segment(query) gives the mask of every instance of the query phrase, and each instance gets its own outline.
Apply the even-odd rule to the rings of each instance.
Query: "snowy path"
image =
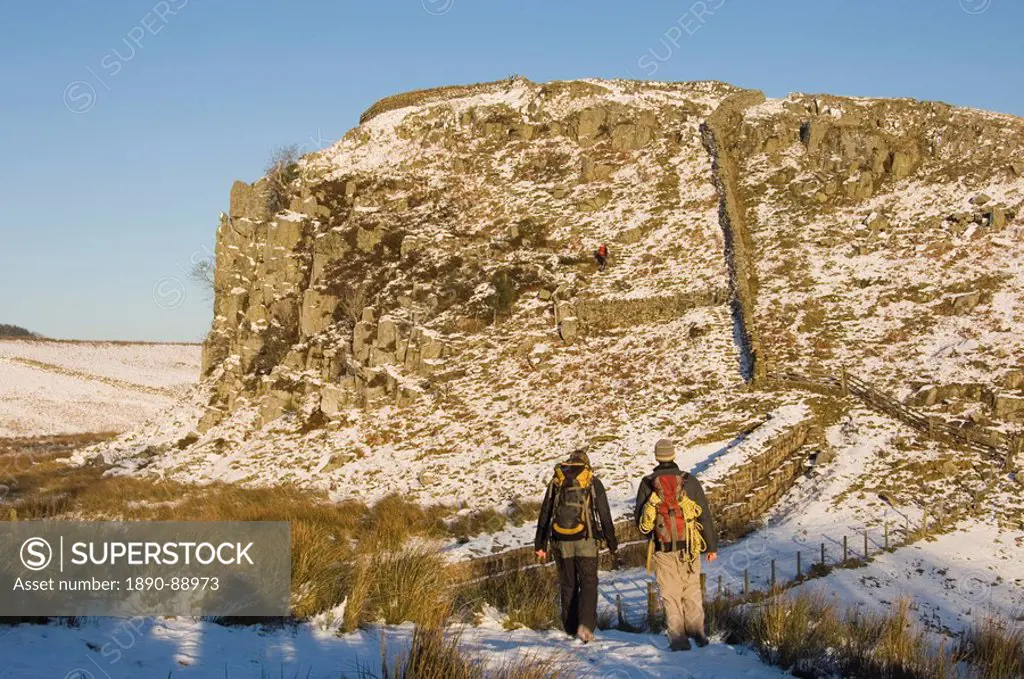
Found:
[[[356,676],[360,667],[380,670],[380,629],[338,636],[333,631],[306,624],[291,629],[263,631],[253,628],[230,628],[183,618],[136,621],[133,627],[114,619],[92,619],[78,628],[24,625],[12,628],[0,628],[0,679],[151,679],[155,677],[198,679],[236,679],[265,676],[316,679],[336,679]],[[661,637],[606,631],[590,646],[582,646],[557,632],[505,631],[496,620],[487,620],[481,627],[467,628],[462,637],[466,651],[485,657],[494,668],[518,657],[558,657],[575,666],[578,676],[608,679],[700,679],[721,678],[774,679],[791,676],[761,663],[752,650],[719,643],[686,653],[668,653]],[[389,655],[395,655],[407,648],[412,630],[411,625],[383,628]]]

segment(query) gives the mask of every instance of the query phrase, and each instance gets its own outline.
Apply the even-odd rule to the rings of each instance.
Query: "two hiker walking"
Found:
[[[671,650],[689,650],[691,636],[700,647],[708,643],[704,628],[703,602],[700,581],[700,555],[706,550],[709,562],[717,558],[717,530],[701,485],[694,476],[680,470],[675,461],[674,443],[663,438],[655,446],[656,468],[640,481],[637,494],[634,518],[641,533],[648,536],[648,570],[653,569],[665,609],[667,632]],[[585,643],[592,640],[597,619],[599,539],[606,542],[615,563],[618,545],[604,487],[594,473],[584,450],[577,450],[564,462],[557,465],[544,497],[537,526],[535,548],[538,558],[545,559],[549,545],[558,570],[563,630]]]

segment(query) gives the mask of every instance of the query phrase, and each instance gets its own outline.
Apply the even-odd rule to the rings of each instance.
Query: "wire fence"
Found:
[[[878,557],[949,530],[965,517],[964,513],[945,512],[941,509],[926,510],[916,522],[905,516],[901,522],[884,522],[881,527],[843,534],[838,540],[833,536],[825,536],[815,543],[806,542],[796,546],[788,557],[777,555],[752,564],[761,568],[746,567],[728,572],[723,568],[701,573],[701,589],[705,603],[724,603],[728,606],[758,602],[832,573],[838,569],[850,569],[864,567]],[[632,597],[627,601],[620,593],[615,596],[617,627],[621,629],[656,631],[663,629],[664,610],[654,582],[646,578],[643,599],[645,603],[642,611]],[[959,581],[957,587],[960,594],[973,603],[980,604],[988,598],[988,584]]]
[[[903,525],[884,524],[880,531],[873,534],[867,528],[853,537],[844,534],[840,540],[825,538],[816,545],[804,544],[795,549],[789,559],[774,557],[767,560],[767,569],[759,569],[760,576],[753,574],[749,566],[736,573],[701,573],[701,589],[705,601],[725,600],[731,604],[754,602],[783,592],[812,580],[826,576],[836,569],[864,567],[876,556],[894,551],[945,529],[949,524],[926,512],[919,523],[915,524],[908,519]],[[646,608],[643,625],[649,629],[658,629],[664,615],[661,600],[656,594],[655,583],[649,580],[646,584]],[[627,612],[621,596],[617,596],[616,605],[620,617],[628,621],[637,619],[634,611]]]

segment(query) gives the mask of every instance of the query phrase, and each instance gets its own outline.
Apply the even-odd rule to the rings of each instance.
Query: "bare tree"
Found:
[[[215,264],[213,258],[202,258],[194,262],[189,272],[189,276],[193,283],[205,292],[212,294],[214,292],[215,270]]]
[[[272,215],[287,207],[287,199],[292,184],[297,174],[297,163],[300,157],[299,146],[293,145],[279,147],[272,152],[265,171],[268,184],[265,195],[267,208]]]

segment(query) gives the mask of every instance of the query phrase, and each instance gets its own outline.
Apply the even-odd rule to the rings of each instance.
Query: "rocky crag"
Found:
[[[611,483],[628,484],[650,461],[637,453],[665,433],[693,445],[727,439],[769,411],[808,399],[807,393],[764,387],[776,365],[837,370],[845,368],[948,419],[1013,429],[1024,413],[1024,247],[1020,218],[1024,196],[1024,121],[1008,116],[908,100],[876,100],[795,94],[780,100],[718,82],[660,83],[581,81],[537,84],[516,77],[502,82],[408,93],[377,102],[341,141],[251,185],[237,181],[218,229],[215,318],[203,352],[205,399],[192,420],[183,416],[174,435],[189,434],[172,458],[148,457],[140,465],[190,477],[315,482],[344,494],[368,482],[383,490],[456,494],[470,478],[533,486],[568,447],[588,442],[604,457]],[[610,266],[598,272],[592,253],[601,242],[611,249]],[[417,478],[389,478],[382,466],[414,468]]]
[[[606,85],[584,82],[539,85],[518,81],[399,97],[376,104],[336,148],[302,159],[288,197],[290,210],[269,214],[266,182],[233,187],[230,212],[219,227],[215,319],[203,365],[219,386],[205,426],[234,412],[238,397],[258,400],[264,423],[279,417],[299,393],[320,394],[321,412],[331,418],[350,405],[404,404],[433,393],[466,369],[458,357],[487,327],[516,322],[527,297],[543,314],[557,344],[569,345],[597,331],[679,319],[693,309],[721,307],[728,290],[710,170],[700,146],[699,124],[735,88],[713,83],[664,87],[616,86],[619,98]],[[595,276],[591,250],[608,241],[615,260],[609,275]],[[530,352],[527,339],[518,352]]]

